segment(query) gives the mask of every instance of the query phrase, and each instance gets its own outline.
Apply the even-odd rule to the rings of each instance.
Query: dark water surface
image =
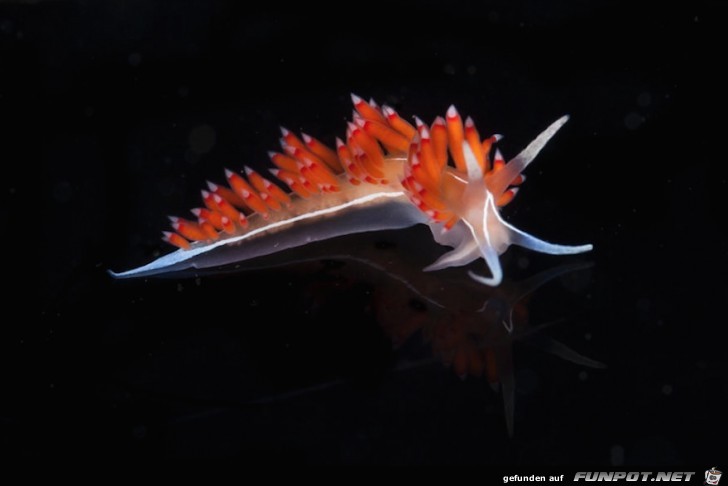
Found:
[[[330,22],[311,4],[272,8],[240,2],[119,2],[43,1],[0,4],[0,109],[5,126],[3,143],[6,311],[0,333],[0,445],[11,454],[109,456],[223,455],[258,463],[425,463],[655,465],[726,465],[725,239],[719,237],[726,210],[724,77],[714,72],[723,56],[725,7],[716,1],[675,7],[619,2],[406,2],[395,12],[388,6],[362,5]],[[527,171],[528,179],[515,201],[502,212],[511,223],[547,240],[568,244],[594,243],[593,253],[567,257],[543,256],[513,247],[503,258],[506,281],[495,291],[472,282],[462,268],[427,274],[420,270],[442,253],[425,228],[352,236],[285,253],[260,263],[274,268],[162,279],[114,281],[105,273],[143,264],[169,249],[158,239],[168,214],[182,214],[197,205],[204,180],[223,181],[223,168],[268,167],[266,151],[276,149],[280,124],[330,142],[344,134],[350,91],[392,105],[405,115],[431,120],[454,102],[463,115],[472,115],[482,133],[503,133],[503,154],[513,156],[550,123],[567,112],[572,118]],[[484,273],[482,260],[471,268]]]

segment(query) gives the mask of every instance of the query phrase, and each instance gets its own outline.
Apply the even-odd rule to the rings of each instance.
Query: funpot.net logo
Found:
[[[693,472],[633,472],[614,471],[610,472],[577,472],[572,481],[634,481],[664,481],[677,482],[690,481],[692,477],[697,473]]]

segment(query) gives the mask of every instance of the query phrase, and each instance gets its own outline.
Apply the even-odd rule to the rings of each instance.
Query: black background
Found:
[[[116,2],[47,1],[0,4],[0,108],[2,123],[5,311],[0,333],[0,443],[10,454],[100,457],[191,455],[234,456],[251,463],[427,463],[655,465],[703,464],[706,468],[725,460],[725,359],[726,245],[719,228],[725,219],[725,76],[716,68],[725,61],[725,7],[720,2],[685,2],[679,7],[639,2],[405,2],[342,4],[335,8],[304,3],[144,1]],[[595,265],[576,279],[558,279],[533,296],[529,310],[532,325],[560,318],[563,322],[541,332],[608,366],[603,370],[588,369],[516,342],[514,350],[517,383],[515,435],[508,438],[500,397],[480,378],[461,379],[431,356],[429,345],[416,335],[396,350],[369,301],[378,279],[350,263],[286,268],[218,277],[115,282],[104,271],[139,266],[166,249],[157,237],[169,214],[183,214],[196,204],[205,179],[221,180],[223,167],[266,166],[266,151],[277,147],[278,125],[303,130],[329,143],[343,134],[352,92],[391,104],[404,115],[432,119],[453,103],[475,118],[482,133],[504,133],[503,152],[511,156],[561,114],[572,118],[529,170],[525,187],[504,215],[515,224],[542,237],[564,243],[594,242],[596,250],[586,257],[543,257],[513,248],[506,256],[506,274],[521,278],[563,262],[590,261]],[[430,245],[428,233],[415,231],[396,243],[394,254]],[[344,290],[325,280],[328,270],[347,275]],[[391,236],[383,235],[379,247],[392,249]],[[400,306],[421,308],[406,297]]]

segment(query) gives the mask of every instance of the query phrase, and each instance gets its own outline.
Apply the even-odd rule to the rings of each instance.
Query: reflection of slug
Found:
[[[484,377],[494,389],[500,389],[503,401],[505,418],[509,435],[513,435],[514,423],[516,380],[513,359],[513,348],[516,341],[522,341],[567,361],[590,368],[605,368],[604,364],[584,356],[541,331],[558,321],[533,325],[528,322],[528,300],[540,287],[561,276],[591,267],[591,263],[578,263],[549,269],[518,282],[506,278],[501,286],[493,289],[473,288],[461,277],[457,285],[438,285],[434,282],[425,282],[421,275],[411,286],[401,275],[390,275],[392,286],[380,281],[375,288],[377,315],[381,325],[396,346],[402,345],[418,333],[429,344],[435,357],[461,377]],[[405,290],[410,293],[414,290],[419,305],[401,306],[402,294]],[[429,288],[427,295],[416,290]],[[407,284],[398,286],[398,281]]]
[[[489,278],[469,272],[475,281],[494,286],[502,281],[502,271],[498,257],[512,244],[551,254],[573,254],[591,250],[592,245],[566,246],[547,243],[511,226],[500,217],[499,208],[511,201],[524,177],[521,173],[568,118],[558,119],[507,164],[497,149],[491,161],[491,150],[499,135],[481,139],[470,117],[464,121],[452,105],[445,118],[439,117],[429,127],[417,119],[415,128],[405,121],[392,109],[352,96],[356,113],[348,127],[346,141],[338,140],[336,152],[306,134],[300,139],[284,128],[281,143],[284,153],[271,153],[271,160],[278,167],[270,172],[293,191],[289,193],[247,167],[244,175],[226,170],[229,187],[209,183],[209,191],[202,191],[204,208],[192,209],[197,221],[171,217],[174,231],[165,233],[163,238],[180,249],[143,266],[113,275],[117,277],[140,277],[191,268],[207,268],[250,259],[313,242],[347,234],[408,227],[419,223],[428,224],[436,242],[454,248],[425,269],[432,270],[464,265],[483,257],[492,274]]]
[[[323,242],[298,250],[285,261],[295,260],[299,272],[309,275],[311,279],[303,292],[319,309],[350,301],[346,296],[361,289],[360,284],[368,288],[365,307],[372,311],[378,323],[396,348],[422,340],[437,361],[450,368],[459,377],[482,378],[501,394],[507,430],[512,436],[514,428],[516,377],[513,351],[516,342],[536,348],[583,367],[604,368],[603,364],[585,356],[549,336],[544,329],[560,322],[568,321],[568,317],[543,323],[531,323],[528,310],[530,298],[546,284],[560,278],[579,278],[578,273],[591,267],[592,263],[572,263],[545,270],[518,281],[508,277],[496,288],[483,287],[456,270],[422,274],[421,265],[441,252],[437,245],[412,245],[413,241],[426,234],[420,227],[406,230],[344,237],[338,242]],[[431,363],[431,358],[401,362],[397,368],[402,370]],[[284,256],[259,259],[263,264],[257,269],[277,267]]]

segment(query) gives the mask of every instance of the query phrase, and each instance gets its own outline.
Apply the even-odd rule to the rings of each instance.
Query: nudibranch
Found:
[[[282,127],[281,152],[268,153],[275,167],[269,171],[285,186],[280,186],[247,166],[242,172],[225,171],[228,186],[212,183],[202,193],[203,207],[191,210],[196,220],[171,217],[173,231],[164,233],[163,239],[179,249],[138,268],[111,274],[118,278],[142,277],[189,269],[203,269],[244,261],[314,242],[347,234],[409,227],[418,224],[428,224],[436,243],[454,248],[424,270],[433,270],[466,265],[482,257],[490,271],[490,277],[468,272],[472,278],[486,285],[497,286],[504,276],[498,257],[512,244],[549,254],[575,254],[592,250],[592,245],[567,246],[549,243],[517,229],[502,218],[498,209],[512,201],[525,177],[522,173],[569,117],[565,116],[550,125],[519,154],[507,163],[495,145],[500,135],[481,138],[471,118],[463,120],[453,105],[429,126],[416,117],[414,127],[393,109],[352,95],[355,110],[344,140],[337,138],[335,151],[306,133],[299,137]]]

